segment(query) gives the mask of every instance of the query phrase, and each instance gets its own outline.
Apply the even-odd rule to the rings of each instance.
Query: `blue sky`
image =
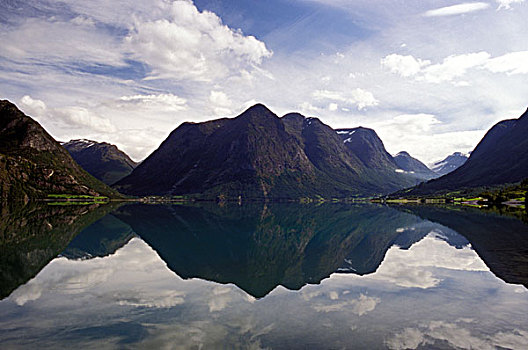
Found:
[[[210,0],[117,0],[113,1],[49,0],[0,0],[0,98],[8,99],[39,121],[56,139],[88,138],[115,143],[138,161],[155,149],[172,130],[184,121],[200,121],[236,115],[255,102],[264,103],[278,115],[293,111],[317,117],[333,127],[367,126],[376,129],[391,154],[404,150],[429,164],[455,151],[469,152],[489,128],[499,120],[518,117],[528,106],[528,4],[523,0],[457,1],[447,0],[312,0],[232,1]]]

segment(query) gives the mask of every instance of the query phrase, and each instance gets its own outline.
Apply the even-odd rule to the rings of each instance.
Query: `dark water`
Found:
[[[465,208],[409,207],[328,204],[318,205],[279,204],[175,206],[133,204],[119,207],[73,208],[34,207],[4,212],[1,226],[1,255],[0,348],[36,348],[259,349],[528,349],[528,226],[517,218]]]

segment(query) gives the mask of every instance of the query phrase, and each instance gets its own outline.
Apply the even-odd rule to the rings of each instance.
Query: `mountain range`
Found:
[[[106,184],[111,185],[121,179],[130,174],[137,165],[129,156],[115,146],[106,142],[100,142],[84,139],[76,139],[62,144],[78,164],[89,173]]]
[[[61,146],[35,121],[24,114],[8,101],[0,101],[0,197],[4,202],[8,198],[43,198],[51,194],[69,194],[116,197],[122,196],[116,190],[128,195],[192,196],[197,199],[212,199],[287,200],[303,198],[351,198],[381,195],[389,193],[408,196],[437,194],[470,187],[490,186],[518,182],[528,176],[528,143],[525,138],[528,127],[528,112],[517,119],[506,120],[494,125],[467,159],[465,155],[458,152],[437,163],[432,170],[406,152],[391,156],[374,130],[361,127],[334,130],[316,118],[308,118],[293,112],[280,118],[260,103],[234,118],[225,118],[198,123],[186,122],[177,127],[154,152],[138,165],[114,145],[82,139],[69,141]],[[452,169],[456,169],[437,179],[432,179]],[[96,179],[115,185],[113,189]]]
[[[12,199],[44,198],[50,194],[72,194],[98,196],[121,197],[119,193],[96,179],[89,174],[73,160],[69,153],[51,136],[44,129],[40,124],[20,111],[15,105],[3,99],[0,103],[0,200],[5,201]]]
[[[174,130],[163,143],[128,176],[116,183],[115,188],[123,193],[131,195],[200,195],[206,198],[224,197],[229,198],[241,197],[255,199],[287,199],[305,197],[353,197],[384,193],[416,184],[415,178],[404,173],[398,173],[396,165],[375,133],[370,129],[357,128],[357,132],[346,137],[316,118],[307,118],[297,113],[291,113],[280,118],[263,105],[257,104],[233,119],[226,118],[200,123],[184,123]]]
[[[405,196],[422,195],[428,195],[447,192],[469,188],[500,185],[510,183],[516,183],[528,177],[528,131],[528,109],[521,117],[502,121],[493,126],[486,134],[470,155],[469,159],[460,167],[444,176],[419,185],[409,191],[405,191]]]

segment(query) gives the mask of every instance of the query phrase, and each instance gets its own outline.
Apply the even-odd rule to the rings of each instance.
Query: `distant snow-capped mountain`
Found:
[[[100,142],[84,139],[76,139],[62,144],[77,163],[93,176],[107,184],[112,184],[130,174],[137,164],[126,154],[114,145],[104,142]]]
[[[469,154],[465,154],[461,152],[455,152],[444,159],[433,164],[431,169],[440,176],[445,175],[453,171],[463,165],[469,158]]]

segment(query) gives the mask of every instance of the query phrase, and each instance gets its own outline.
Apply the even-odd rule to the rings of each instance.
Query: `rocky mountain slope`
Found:
[[[43,127],[31,118],[25,115],[13,104],[3,99],[0,103],[0,200],[5,201],[12,199],[44,198],[49,194],[64,194],[101,195],[112,197],[120,197],[119,193],[94,178],[85,171],[74,161],[66,150],[45,131]]]
[[[129,156],[112,144],[83,139],[71,140],[63,145],[77,163],[85,170],[92,175],[106,184],[110,185],[130,174],[137,164]]]

